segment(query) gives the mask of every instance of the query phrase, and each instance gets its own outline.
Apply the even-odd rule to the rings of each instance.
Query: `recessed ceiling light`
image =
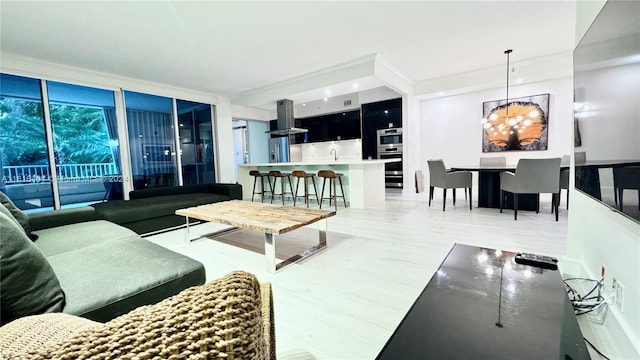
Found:
[[[303,103],[302,106],[305,107],[306,105],[306,103]]]
[[[328,100],[328,98],[326,97],[323,99],[326,103]]]

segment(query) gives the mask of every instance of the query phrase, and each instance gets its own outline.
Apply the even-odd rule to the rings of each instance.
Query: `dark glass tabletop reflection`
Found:
[[[378,356],[378,359],[590,359],[559,272],[515,263],[515,253],[456,244],[439,268]]]

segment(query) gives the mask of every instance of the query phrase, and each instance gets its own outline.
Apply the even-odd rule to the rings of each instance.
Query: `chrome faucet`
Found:
[[[335,148],[333,148],[330,150],[330,154],[332,154],[333,152],[334,157],[334,161],[337,161],[338,157],[337,152]]]

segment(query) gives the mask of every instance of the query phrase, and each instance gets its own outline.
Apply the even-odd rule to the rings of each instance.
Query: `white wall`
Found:
[[[484,90],[460,95],[437,98],[422,101],[420,112],[420,156],[419,165],[428,180],[427,160],[442,158],[447,166],[477,165],[481,156],[506,156],[508,164],[516,164],[520,157],[534,158],[559,157],[565,154],[569,154],[571,149],[571,131],[573,124],[572,101],[572,78],[564,78],[517,86],[510,86],[509,98],[513,98],[546,93],[550,93],[550,106],[548,120],[548,151],[513,151],[497,153],[482,153],[482,102],[505,98],[506,89]]]
[[[247,119],[256,120],[267,121],[271,120],[270,116],[270,112],[268,110],[232,104],[231,108],[232,114],[233,119],[238,119],[249,120]]]
[[[216,106],[215,130],[217,143],[216,149],[217,177],[217,182],[226,183],[235,183],[236,178],[235,173],[236,166],[235,166],[233,150],[234,150],[233,139],[232,120],[231,101],[227,98],[219,97],[220,102]]]
[[[399,93],[385,86],[386,87],[380,87],[359,92],[359,101],[361,105],[371,103],[400,98],[403,96]]]
[[[357,92],[350,94],[342,95],[327,98],[327,101],[321,100],[306,103],[302,104],[296,104],[294,107],[294,118],[303,118],[326,114],[334,113],[344,111],[356,110],[360,108],[360,105]],[[345,106],[345,101],[350,101],[351,103]],[[277,117],[274,111],[273,115],[275,119]]]
[[[607,329],[619,355],[617,358],[628,359],[640,359],[640,288],[640,224],[611,211],[606,207],[578,192],[572,191],[571,210],[569,214],[569,226],[567,248],[567,257],[582,262],[584,275],[593,278],[599,277],[600,267],[605,264],[607,270],[605,284],[611,284],[611,278],[616,277],[625,287],[625,311],[621,312],[614,308],[610,310],[610,315],[604,325]],[[606,1],[582,2],[577,3],[576,43],[580,40]]]
[[[361,105],[364,104],[398,98],[402,95],[387,87],[378,87],[375,88],[338,96],[329,96],[326,101],[320,100],[309,102],[302,104],[296,104],[294,108],[294,116],[297,118],[303,118],[345,111],[360,109]],[[273,118],[277,117],[274,110],[271,114]],[[345,101],[350,101],[350,105],[345,105]]]
[[[261,121],[247,121],[248,131],[248,140],[249,162],[252,163],[265,163],[269,162],[269,137],[266,133],[269,129],[269,123]]]

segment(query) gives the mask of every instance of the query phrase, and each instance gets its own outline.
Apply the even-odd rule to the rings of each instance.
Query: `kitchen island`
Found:
[[[318,170],[330,170],[344,174],[342,179],[346,200],[350,207],[362,209],[375,207],[384,203],[385,199],[385,163],[402,161],[400,159],[370,160],[339,160],[333,161],[268,163],[241,164],[238,169],[238,177],[243,189],[243,199],[250,200],[252,196],[253,184],[253,177],[249,175],[249,171],[254,170],[265,172],[272,170],[278,170],[289,173],[295,170],[303,170],[309,173],[317,174]],[[322,192],[322,179],[316,177],[318,192]],[[295,191],[296,178],[292,177],[292,182]],[[329,190],[325,189],[325,196],[328,196]],[[299,193],[303,193],[302,182]],[[279,181],[277,185],[277,192],[279,192]],[[314,190],[310,186],[310,194]],[[328,206],[328,202],[322,205]]]

